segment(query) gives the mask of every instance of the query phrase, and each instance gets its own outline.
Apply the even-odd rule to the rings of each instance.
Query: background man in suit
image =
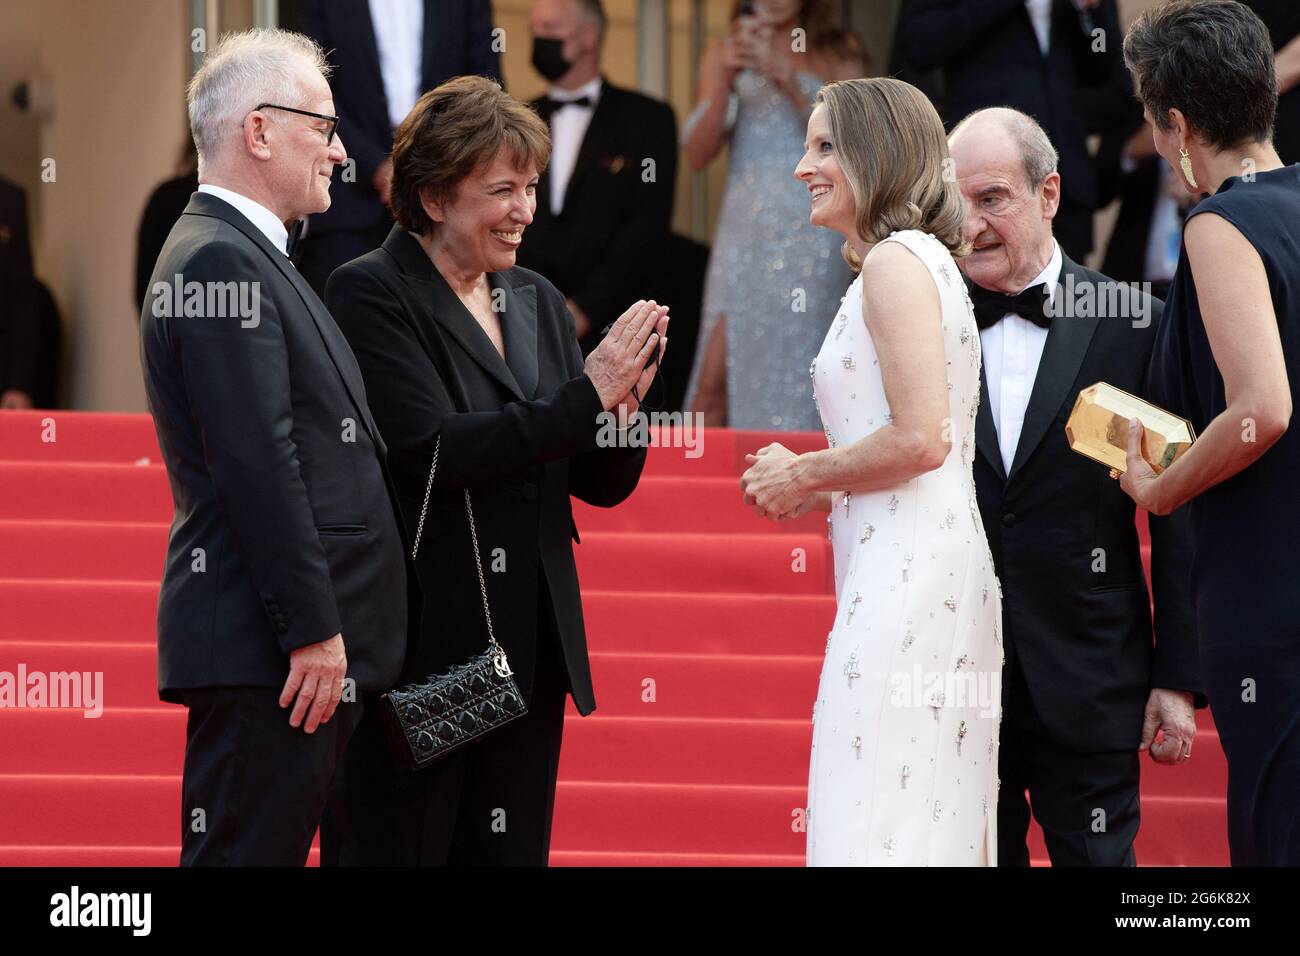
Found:
[[[518,264],[547,276],[565,296],[585,354],[600,341],[600,331],[620,315],[630,300],[654,298],[655,265],[663,257],[668,240],[675,190],[677,154],[676,124],[671,106],[638,93],[610,85],[600,72],[601,53],[607,22],[601,0],[534,0],[529,21],[534,38],[533,65],[551,84],[548,95],[531,103],[551,128],[553,155],[538,184],[536,212],[518,254]]]
[[[301,270],[318,294],[323,295],[325,282],[336,267],[381,246],[393,222],[388,210],[393,132],[423,93],[458,75],[485,75],[500,79],[499,53],[493,47],[493,14],[490,0],[375,0],[341,3],[331,0],[301,0],[287,10],[286,24],[308,35],[326,50],[332,65],[337,108],[355,167],[355,182],[345,179],[342,172],[336,172],[330,209],[311,218],[296,258]]]
[[[1178,517],[1150,518],[1156,642],[1152,648],[1152,622],[1132,504],[1104,467],[1070,450],[1063,427],[1080,389],[1102,380],[1140,396],[1162,306],[1139,291],[1119,285],[1118,314],[1106,314],[1106,278],[1065,257],[1051,234],[1061,192],[1056,151],[1042,129],[1027,114],[989,108],[959,123],[950,140],[957,179],[970,208],[965,232],[975,251],[960,264],[969,281],[981,338],[984,377],[976,425],[976,493],[1003,594],[1004,669],[998,818],[999,864],[1028,865],[1029,792],[1053,865],[1134,865],[1133,842],[1138,829],[1139,749],[1147,749],[1159,763],[1180,763],[1196,732],[1192,706],[1203,706],[1193,619],[1186,589],[1188,561],[1185,533]],[[1084,308],[1090,289],[1101,309]]]
[[[360,691],[388,688],[399,673],[407,647],[407,551],[385,462],[385,449],[368,410],[359,367],[340,330],[286,256],[287,222],[328,208],[331,172],[348,155],[334,131],[334,107],[321,50],[303,36],[258,29],[226,38],[211,52],[189,88],[189,115],[199,157],[199,189],[162,248],[141,319],[145,387],[176,504],[162,581],[158,620],[160,697],[189,707],[183,786],[182,864],[304,864],[336,767],[361,714]]]
[[[1115,0],[911,0],[900,18],[897,41],[904,62],[919,70],[941,69],[944,91],[940,112],[949,128],[958,119],[982,108],[1005,105],[1032,115],[1044,128],[1060,152],[1062,195],[1053,230],[1065,253],[1080,262],[1092,249],[1092,215],[1097,206],[1094,173],[1085,138],[1090,131],[1077,87],[1104,87],[1121,68],[1121,37]]]
[[[23,409],[33,407],[37,384],[38,365],[36,281],[33,272],[25,193],[16,185],[0,177],[0,409]]]

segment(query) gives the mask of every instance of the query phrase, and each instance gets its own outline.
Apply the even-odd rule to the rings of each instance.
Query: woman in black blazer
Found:
[[[595,708],[572,542],[579,541],[569,498],[611,508],[636,487],[645,458],[644,447],[601,447],[610,414],[630,414],[652,380],[666,340],[667,309],[649,301],[633,304],[584,363],[562,295],[543,276],[515,266],[515,251],[534,210],[537,177],[549,158],[549,131],[536,115],[484,77],[461,77],[424,94],[396,134],[391,206],[397,222],[382,247],[337,269],[326,284],[326,302],[356,355],[365,379],[368,401],[385,441],[406,528],[415,533],[435,446],[439,459],[416,564],[425,603],[418,643],[409,648],[401,683],[445,672],[486,649],[488,637],[462,489],[469,488],[493,626],[528,705],[528,713],[419,771],[398,770],[387,745],[377,703],[369,700],[338,779],[322,841],[322,862],[346,864],[547,864],[566,692],[584,717]]]

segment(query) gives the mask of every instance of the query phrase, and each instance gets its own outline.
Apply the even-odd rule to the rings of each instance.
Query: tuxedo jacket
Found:
[[[1096,208],[1094,172],[1086,143],[1089,127],[1077,92],[1078,86],[1099,87],[1109,84],[1121,67],[1121,34],[1114,0],[1105,0],[1096,8],[1082,15],[1070,0],[1053,0],[1049,51],[1044,57],[1024,0],[909,0],[900,20],[897,41],[902,57],[917,70],[942,69],[945,91],[941,114],[949,129],[976,109],[1007,105],[1031,115],[1041,124],[1058,151],[1064,201],[1091,209]],[[1105,30],[1105,52],[1093,52],[1093,28]]]
[[[338,131],[350,158],[356,160],[355,181],[344,180],[344,167],[337,168],[331,189],[331,208],[310,219],[309,236],[338,231],[362,231],[375,226],[388,214],[372,184],[375,171],[389,156],[393,145],[393,133],[380,66],[380,56],[368,3],[363,0],[302,0],[292,20],[296,28],[321,44],[333,69],[330,81],[337,114],[342,118]],[[493,14],[490,0],[424,0],[422,47],[421,94],[459,75],[485,75],[500,79],[499,54],[493,50]]]
[[[0,178],[0,392],[13,388],[36,398],[40,392],[40,363],[38,288],[33,269],[25,194],[20,187]]]
[[[545,275],[588,316],[594,333],[613,321],[638,298],[657,298],[656,264],[666,256],[674,198],[678,150],[675,119],[671,107],[662,102],[604,81],[565,193],[562,211],[557,217],[551,213],[549,170],[542,173],[537,190],[538,205],[518,253],[518,264]],[[654,162],[652,181],[648,181],[646,159]],[[530,104],[540,111],[543,102],[539,99]]]
[[[531,691],[540,621],[539,589],[548,589],[575,705],[585,715],[595,709],[573,544],[579,540],[569,496],[606,508],[619,504],[635,489],[645,460],[645,448],[598,447],[601,400],[587,375],[564,298],[543,276],[519,267],[488,276],[499,303],[505,358],[435,268],[416,238],[396,225],[381,247],[335,270],[326,286],[326,300],[358,357],[377,421],[389,444],[391,465],[408,531],[418,528],[434,452],[439,456],[415,564],[428,591],[418,642],[404,672],[405,679],[419,679],[463,662],[487,648],[488,634],[463,491],[469,490],[493,629],[527,699]]]
[[[1147,301],[1149,325],[1135,329],[1132,317],[1060,315],[1053,318],[1027,406],[1023,428],[1009,474],[1005,473],[989,402],[987,381],[983,381],[976,423],[975,479],[979,506],[1002,590],[1005,655],[1022,669],[1034,707],[1054,740],[1077,752],[1096,753],[1137,748],[1149,689],[1157,687],[1194,692],[1203,707],[1196,634],[1187,585],[1190,554],[1184,515],[1150,516],[1154,627],[1135,523],[1135,506],[1106,467],[1070,449],[1064,427],[1080,390],[1101,380],[1144,397],[1148,359],[1163,312],[1163,304],[1123,285],[1122,310],[1132,316],[1137,295]],[[1073,275],[1077,314],[1085,311],[1087,285],[1111,281],[1065,257],[1055,301],[1063,304]]]
[[[342,633],[349,671],[359,690],[387,689],[397,676],[407,649],[408,603],[419,598],[408,591],[406,551],[384,458],[385,448],[367,404],[361,373],[345,340],[323,305],[284,254],[233,206],[214,196],[196,192],[162,248],[141,316],[141,356],[147,395],[176,507],[163,570],[158,616],[160,697],[175,702],[178,689],[236,685],[281,687],[288,673],[288,652]],[[206,307],[201,315],[176,313],[173,291],[177,274],[186,283],[239,283],[257,297],[258,311]]]

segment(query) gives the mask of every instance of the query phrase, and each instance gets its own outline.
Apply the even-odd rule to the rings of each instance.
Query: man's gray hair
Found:
[[[978,119],[987,116],[998,121],[1003,129],[1010,135],[1019,149],[1030,188],[1036,190],[1051,173],[1057,170],[1059,155],[1049,137],[1037,121],[1027,114],[1010,107],[990,107],[975,111],[959,122],[950,135],[950,140]]]
[[[263,28],[224,35],[209,53],[189,84],[187,94],[189,120],[201,172],[205,159],[216,157],[249,112],[263,102],[295,107],[303,105],[306,94],[298,82],[297,70],[304,61],[328,79],[330,67],[320,46],[308,37],[294,32]]]

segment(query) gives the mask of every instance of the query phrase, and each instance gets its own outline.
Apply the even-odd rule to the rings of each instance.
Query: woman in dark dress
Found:
[[[326,285],[326,302],[357,357],[375,420],[388,448],[389,462],[408,534],[423,526],[416,567],[424,602],[417,641],[409,650],[399,684],[443,673],[486,650],[489,635],[479,586],[485,586],[494,629],[529,711],[418,771],[399,770],[389,750],[377,702],[366,699],[360,726],[351,740],[322,829],[322,863],[350,865],[547,865],[566,696],[584,716],[595,708],[573,547],[577,537],[569,496],[609,508],[626,499],[638,482],[647,450],[611,440],[616,405],[633,412],[655,376],[654,351],[666,343],[667,309],[649,301],[633,304],[584,362],[563,296],[541,275],[515,266],[515,251],[534,213],[537,177],[550,156],[549,132],[539,117],[488,79],[470,76],[449,81],[422,96],[395,135],[391,203],[397,222],[382,247],[336,269]],[[435,451],[437,467],[424,519],[422,505]],[[469,489],[477,541],[473,539],[463,490]]]
[[[1277,97],[1272,44],[1264,24],[1243,4],[1194,1],[1155,7],[1137,20],[1125,41],[1125,56],[1161,155],[1180,171],[1189,192],[1211,194],[1189,212],[1180,259],[1153,354],[1150,380],[1155,400],[1193,422],[1199,437],[1185,456],[1157,477],[1140,456],[1141,426],[1130,425],[1128,469],[1121,484],[1140,506],[1161,515],[1190,502],[1194,550],[1190,586],[1196,608],[1205,685],[1228,763],[1228,833],[1233,865],[1300,865],[1300,577],[1296,570],[1296,549],[1300,542],[1300,430],[1288,427],[1300,380],[1300,165],[1283,166],[1271,143]]]

